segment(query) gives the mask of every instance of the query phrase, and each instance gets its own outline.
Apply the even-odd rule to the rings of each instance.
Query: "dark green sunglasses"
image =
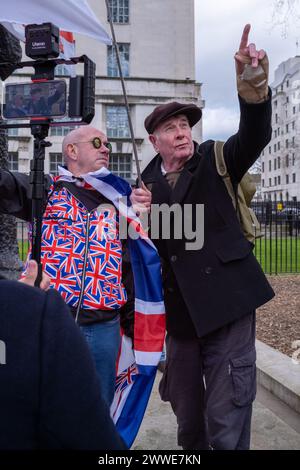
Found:
[[[73,144],[82,143],[92,143],[94,148],[97,149],[99,149],[102,145],[103,144],[109,151],[110,153],[112,150],[112,145],[108,142],[102,142],[101,138],[100,137],[96,137],[89,141],[83,141],[73,142]]]

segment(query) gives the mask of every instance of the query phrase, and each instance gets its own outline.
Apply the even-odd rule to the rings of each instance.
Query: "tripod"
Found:
[[[41,250],[42,221],[44,209],[45,197],[45,180],[44,171],[45,147],[51,146],[52,144],[44,139],[48,136],[49,128],[49,122],[45,123],[37,123],[31,125],[31,132],[34,138],[34,150],[33,159],[30,163],[30,179],[31,189],[32,211],[32,257],[38,264],[38,275],[35,282],[35,286],[39,287],[42,277]]]

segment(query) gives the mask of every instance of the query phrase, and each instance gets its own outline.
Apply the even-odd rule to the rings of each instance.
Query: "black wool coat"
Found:
[[[58,293],[52,289],[46,293],[18,282],[0,279],[0,436],[0,450],[66,449],[125,450],[125,446],[118,434],[110,417],[109,410],[100,393],[100,386],[94,365],[86,342],[68,309]]]
[[[152,204],[178,204],[182,207],[186,204],[191,204],[194,209],[196,204],[204,204],[204,246],[200,249],[187,251],[186,242],[192,241],[186,239],[184,233],[180,240],[171,235],[170,240],[159,238],[153,240],[162,259],[164,292],[167,315],[167,329],[170,334],[180,337],[203,336],[252,311],[272,298],[274,293],[252,251],[254,246],[244,237],[229,195],[222,179],[217,173],[214,154],[214,141],[210,140],[199,145],[195,143],[194,155],[185,164],[173,191],[161,173],[162,158],[158,153],[143,171],[142,179],[152,192]],[[259,104],[249,104],[239,97],[241,113],[238,132],[227,140],[224,147],[224,157],[232,182],[235,188],[247,170],[251,167],[271,138],[271,91],[268,100]],[[194,229],[197,221],[195,210],[192,215]]]

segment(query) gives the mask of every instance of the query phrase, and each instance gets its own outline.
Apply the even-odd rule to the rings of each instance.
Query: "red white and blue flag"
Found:
[[[59,45],[59,49],[60,53],[59,57],[66,59],[71,59],[69,58],[75,57],[75,40],[72,32],[71,32],[60,30]],[[71,77],[75,77],[76,75],[76,66],[74,65],[64,65],[65,71],[67,71],[67,74],[71,76]]]
[[[156,248],[144,231],[139,220],[132,209],[129,197],[131,190],[130,186],[127,182],[111,173],[105,167],[100,170],[81,176],[87,183],[102,194],[114,204],[121,216],[125,217],[128,225],[139,235],[136,239],[128,238],[135,288],[135,303],[134,342],[133,349],[131,339],[122,334],[121,346],[117,366],[117,376],[115,396],[111,408],[111,414],[118,430],[128,447],[132,445],[140,426],[149,399],[156,373],[158,363],[162,354],[165,335],[165,314],[161,278],[161,267],[159,257]]]

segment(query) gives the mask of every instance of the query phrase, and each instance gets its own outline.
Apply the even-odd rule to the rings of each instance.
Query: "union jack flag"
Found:
[[[165,314],[161,278],[161,269],[159,257],[156,248],[144,232],[138,219],[131,208],[129,197],[131,190],[129,184],[122,179],[112,174],[106,168],[101,168],[99,171],[82,176],[87,183],[102,194],[113,203],[121,216],[126,217],[127,223],[133,227],[140,236],[136,239],[128,239],[135,286],[134,350],[132,346],[131,339],[122,334],[121,346],[117,366],[117,378],[115,396],[111,408],[111,414],[118,430],[128,447],[132,445],[141,423],[151,392],[156,373],[158,363],[162,354],[165,334]],[[122,200],[127,196],[125,204]]]
[[[138,371],[138,370],[135,364],[131,364],[131,365],[117,376],[116,383],[116,393],[122,393],[129,385],[133,384],[135,375],[137,375]]]

